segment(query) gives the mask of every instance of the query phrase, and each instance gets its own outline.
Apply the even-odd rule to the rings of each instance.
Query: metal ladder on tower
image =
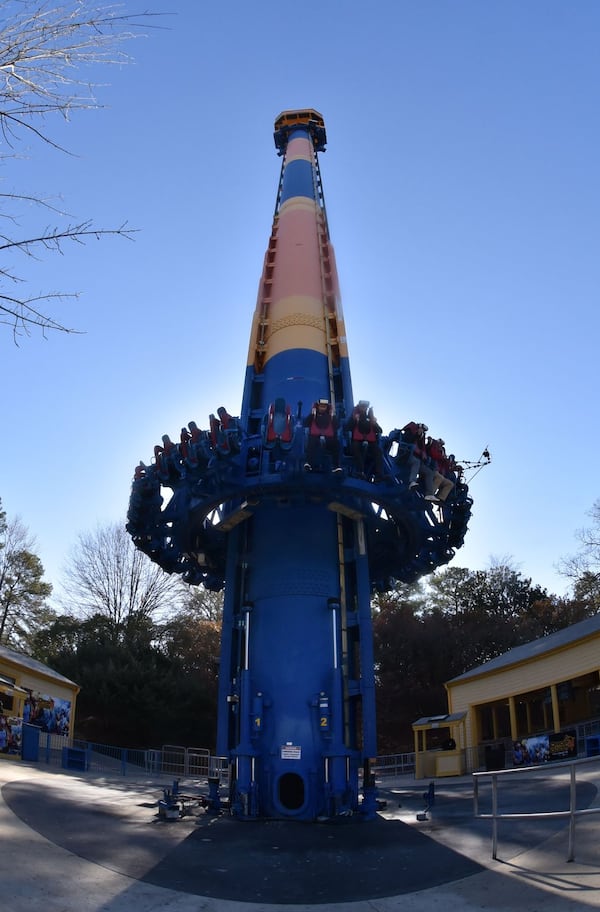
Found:
[[[336,396],[334,377],[334,366],[336,358],[335,351],[337,344],[336,304],[332,270],[327,218],[317,153],[313,149],[313,166],[312,170],[314,199],[317,206],[316,217],[316,227],[319,256],[322,302],[327,354],[329,395],[331,403],[335,406]]]

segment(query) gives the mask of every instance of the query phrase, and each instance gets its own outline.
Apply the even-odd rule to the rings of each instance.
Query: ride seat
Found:
[[[293,441],[293,430],[291,408],[283,398],[278,398],[270,405],[266,420],[264,430],[263,440],[265,448],[271,449],[278,444],[282,450],[288,450],[292,447]]]

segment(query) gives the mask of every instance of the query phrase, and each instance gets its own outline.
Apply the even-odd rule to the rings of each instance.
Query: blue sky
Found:
[[[493,462],[471,481],[475,504],[465,545],[452,563],[478,570],[509,556],[521,573],[560,595],[568,583],[555,572],[558,560],[577,551],[576,533],[599,494],[593,460],[600,447],[597,399],[600,187],[599,179],[600,5],[594,0],[355,2],[306,0],[302,3],[170,0],[162,26],[130,44],[131,66],[90,70],[103,110],[77,113],[69,123],[46,121],[49,134],[74,154],[33,143],[2,163],[2,189],[53,197],[76,221],[91,217],[99,228],[128,224],[140,230],[133,242],[115,238],[65,246],[63,256],[47,253],[36,261],[22,257],[17,267],[33,291],[79,291],[81,298],[53,303],[52,314],[83,335],[33,335],[15,347],[9,330],[0,335],[3,443],[0,454],[0,495],[9,517],[18,514],[35,537],[48,580],[58,587],[64,563],[79,533],[125,517],[134,466],[149,459],[163,432],[175,437],[191,418],[204,428],[219,404],[239,413],[252,314],[273,212],[280,166],[271,137],[274,118],[284,109],[311,106],[324,115],[329,145],[320,159],[331,235],[336,253],[356,398],[370,398],[384,431],[421,419],[460,459],[475,460],[487,445]],[[61,220],[17,207],[24,228]]]

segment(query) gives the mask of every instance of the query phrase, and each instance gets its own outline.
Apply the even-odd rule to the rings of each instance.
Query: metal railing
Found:
[[[372,768],[374,775],[379,777],[396,776],[415,772],[415,755],[413,751],[412,753],[405,753],[389,755],[384,755],[377,757]]]
[[[398,754],[378,756],[375,761],[373,770],[376,776],[387,777],[415,773],[415,752],[407,752]],[[470,774],[485,769],[485,758],[483,746],[476,746],[462,749],[462,755],[464,759],[464,766],[465,774]]]
[[[53,733],[39,732],[38,762],[95,773],[110,773],[126,776],[143,774],[148,775],[163,775],[175,778],[201,778],[218,777],[224,786],[229,782],[229,758],[214,756],[208,749],[178,745],[164,745],[159,749],[133,749],[66,738]],[[377,777],[389,777],[415,773],[415,754],[408,752],[377,757],[372,770]]]
[[[163,745],[161,749],[133,749],[66,738],[52,733],[39,732],[39,762],[54,765],[74,768],[89,772],[110,773],[126,776],[142,774],[149,775],[163,775],[175,778],[201,778],[218,777],[224,786],[229,780],[229,758],[214,756],[208,749],[178,745]],[[383,778],[415,773],[415,754],[407,753],[378,756],[372,769],[375,775]]]
[[[229,777],[229,762],[227,758],[213,756],[208,749],[170,745],[164,745],[161,751],[150,751],[155,757],[155,764],[158,771],[177,776],[197,778],[206,778],[218,776],[223,783],[227,782]]]
[[[168,745],[158,749],[133,749],[72,739],[52,733],[40,731],[36,757],[37,762],[84,772],[114,774],[123,776],[150,775],[163,775],[175,778],[192,778],[205,779],[217,775],[224,786],[229,780],[229,764],[227,759],[212,755],[208,749]]]
[[[593,762],[600,763],[600,757],[591,757],[572,761],[554,762],[548,765],[473,773],[474,790],[473,794],[475,819],[492,819],[492,859],[497,860],[498,838],[498,820],[542,820],[566,818],[569,822],[568,833],[568,863],[575,860],[575,822],[577,818],[600,813],[600,806],[578,810],[576,806],[576,772],[579,766]],[[542,812],[502,813],[498,811],[498,779],[509,776],[538,773],[543,769],[546,772],[555,772],[561,769],[569,772],[569,806],[568,810]],[[491,778],[492,792],[492,813],[480,813],[479,808],[479,782],[484,778]]]

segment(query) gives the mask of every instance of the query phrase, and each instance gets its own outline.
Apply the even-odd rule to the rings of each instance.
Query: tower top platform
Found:
[[[274,125],[275,131],[284,126],[301,125],[308,124],[312,122],[319,126],[324,127],[324,120],[322,115],[314,109],[306,109],[290,110],[282,112],[276,119]]]
[[[284,154],[290,132],[298,127],[307,129],[312,139],[316,152],[325,151],[325,146],[327,141],[324,120],[322,115],[314,109],[308,108],[304,109],[283,111],[276,119],[274,125],[274,140],[279,155]]]

